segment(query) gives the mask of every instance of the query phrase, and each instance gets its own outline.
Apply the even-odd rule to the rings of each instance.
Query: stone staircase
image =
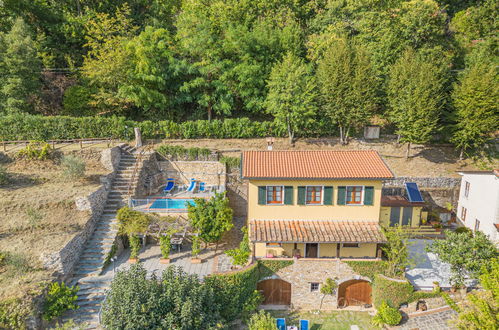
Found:
[[[88,329],[99,328],[99,314],[102,302],[105,298],[106,292],[110,285],[112,278],[100,276],[105,266],[105,261],[112,249],[118,230],[118,225],[116,217],[118,209],[127,204],[128,190],[130,186],[133,193],[137,185],[140,171],[143,163],[138,164],[138,151],[125,144],[121,149],[121,159],[109,193],[107,201],[100,219],[92,235],[88,241],[74,269],[70,285],[78,285],[80,289],[78,293],[77,304],[79,308],[64,317],[63,321],[72,319],[77,323],[84,323]],[[135,177],[133,173],[137,165],[137,171]]]

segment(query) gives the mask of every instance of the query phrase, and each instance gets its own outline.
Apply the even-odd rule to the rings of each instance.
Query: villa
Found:
[[[382,180],[393,178],[393,174],[376,151],[249,151],[242,154],[242,177],[249,180],[248,191],[248,228],[255,258],[278,257],[325,258],[377,258],[381,256],[380,245],[386,242],[380,226]]]

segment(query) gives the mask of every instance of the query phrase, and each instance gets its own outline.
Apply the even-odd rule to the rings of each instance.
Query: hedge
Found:
[[[382,260],[378,261],[351,261],[345,260],[344,262],[352,268],[354,272],[359,274],[362,276],[367,277],[372,281],[374,281],[376,275],[381,274],[386,275],[387,267],[387,262]]]
[[[273,274],[280,269],[291,265],[294,261],[280,260],[266,260],[259,261],[248,268],[239,272],[224,274],[213,275],[205,278],[205,283],[215,288],[218,298],[221,305],[226,307],[223,312],[222,317],[227,320],[234,320],[239,317],[244,308],[245,304],[254,295],[258,281]]]
[[[178,123],[170,121],[145,121],[139,122],[128,120],[123,117],[81,117],[26,115],[9,115],[0,117],[0,140],[34,140],[43,141],[61,139],[102,138],[133,139],[133,127],[140,127],[144,139],[183,139],[206,138],[253,138],[271,136],[283,137],[287,134],[285,128],[274,122],[265,121],[261,122],[251,120],[247,118],[241,118],[209,121],[205,120],[189,121]],[[319,132],[308,132],[312,135]]]

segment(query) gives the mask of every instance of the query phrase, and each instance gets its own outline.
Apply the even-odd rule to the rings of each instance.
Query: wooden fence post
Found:
[[[138,148],[142,146],[142,141],[140,128],[136,127],[134,128],[135,136],[135,148]]]

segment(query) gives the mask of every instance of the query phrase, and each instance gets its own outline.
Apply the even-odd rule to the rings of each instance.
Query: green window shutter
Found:
[[[298,186],[298,204],[301,205],[305,205],[305,204],[306,186]]]
[[[338,190],[337,203],[339,205],[345,205],[346,203],[346,187],[344,186],[338,186]]]
[[[365,186],[364,197],[364,205],[373,205],[374,189],[374,187],[372,186]]]
[[[259,186],[258,189],[258,204],[261,205],[265,205],[266,203],[266,186]]]
[[[324,205],[333,205],[333,187],[331,186],[325,186],[324,189],[324,197],[323,201]]]
[[[287,205],[292,205],[293,203],[293,186],[285,186],[284,189],[284,204]]]

